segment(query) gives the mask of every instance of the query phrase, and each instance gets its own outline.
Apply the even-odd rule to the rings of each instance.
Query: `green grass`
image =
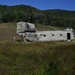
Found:
[[[49,26],[39,24],[35,24],[36,27],[38,31],[47,30],[47,31],[50,30],[61,30],[59,29],[63,30],[63,28],[61,27],[56,27],[48,25]]]
[[[1,24],[0,25],[0,75],[75,75],[75,41],[73,42],[25,42],[27,43],[19,42],[13,42],[12,35],[13,37],[13,35],[17,37],[17,39],[22,39],[16,35],[16,23],[3,23]],[[35,26],[39,29],[38,30],[58,29],[59,28],[44,26],[43,28],[42,25],[37,25],[39,26]]]
[[[12,36],[16,36],[16,23],[1,23],[0,26],[0,41],[11,41],[12,40]]]
[[[18,43],[10,43],[0,44],[0,75],[74,75],[75,73],[75,43],[65,43],[61,42],[61,45],[58,41],[58,43],[52,42],[34,42],[30,43],[26,43],[24,44]]]

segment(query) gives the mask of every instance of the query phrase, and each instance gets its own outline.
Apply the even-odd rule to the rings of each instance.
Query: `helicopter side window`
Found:
[[[43,34],[40,34],[40,36],[43,36]]]
[[[44,34],[44,37],[46,37],[46,34]]]
[[[54,34],[51,35],[54,36]]]
[[[37,37],[36,33],[35,36],[36,37]]]

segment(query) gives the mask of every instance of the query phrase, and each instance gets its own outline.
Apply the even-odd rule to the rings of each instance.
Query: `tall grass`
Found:
[[[10,43],[7,42],[3,44],[0,44],[0,75],[74,75],[75,73],[75,43],[67,43],[59,42],[61,43],[57,42],[59,43],[55,42],[34,42],[22,44],[20,43]]]

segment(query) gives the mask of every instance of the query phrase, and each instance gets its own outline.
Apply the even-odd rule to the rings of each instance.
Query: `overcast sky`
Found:
[[[17,5],[21,4],[28,5],[32,6],[41,10],[54,9],[58,9],[71,10],[75,10],[75,0],[0,0],[0,4],[5,5]]]

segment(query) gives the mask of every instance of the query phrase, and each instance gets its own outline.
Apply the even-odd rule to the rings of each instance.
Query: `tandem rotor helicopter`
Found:
[[[26,40],[31,41],[71,41],[75,39],[74,36],[73,29],[72,28],[68,28],[64,30],[59,30],[51,31],[53,30],[47,31],[37,31],[34,24],[26,22],[21,22],[23,21],[17,23],[17,28],[16,33],[20,36],[24,38],[24,41],[28,41]]]

